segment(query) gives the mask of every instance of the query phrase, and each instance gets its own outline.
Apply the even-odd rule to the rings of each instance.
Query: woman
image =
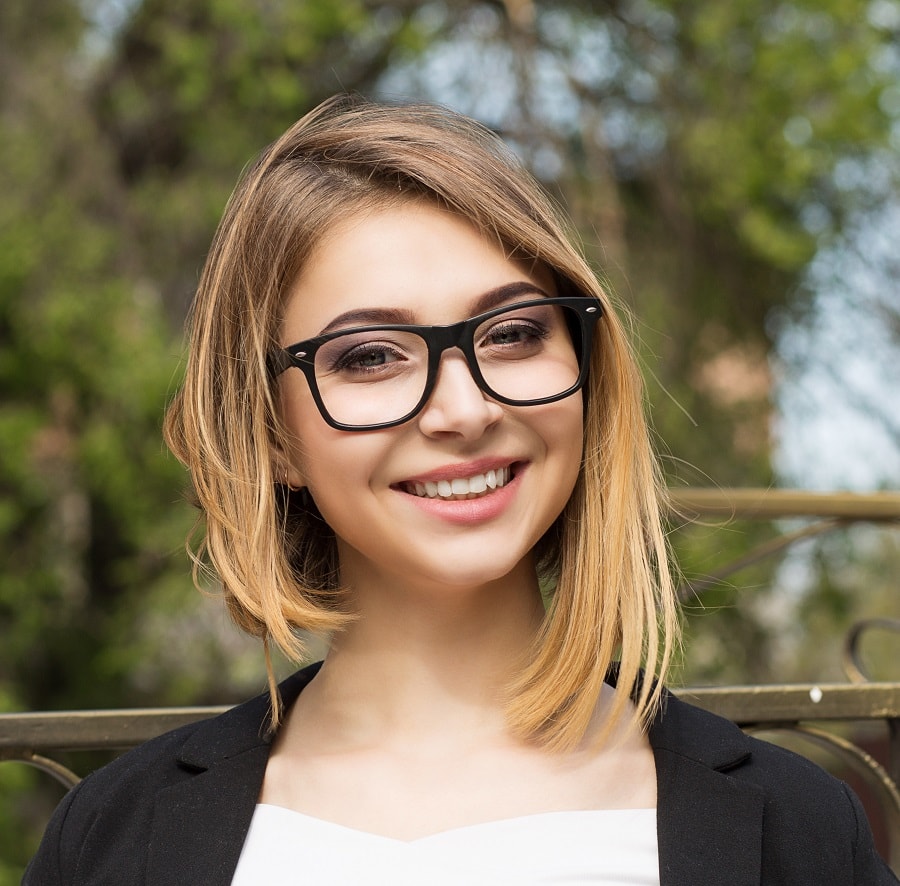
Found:
[[[217,718],[156,739],[89,777],[64,800],[24,881],[31,884],[469,883],[864,884],[897,882],[877,856],[859,803],[846,788],[804,760],[744,736],[735,726],[668,697],[661,683],[677,639],[675,607],[659,513],[657,476],[642,412],[639,376],[614,311],[550,203],[497,139],[473,122],[430,106],[388,107],[337,98],[310,113],[267,149],[242,180],[219,227],[194,303],[186,381],[167,414],[167,443],[190,470],[206,526],[203,558],[220,578],[231,614],[242,628],[297,657],[300,631],[328,632],[332,638],[326,660],[275,687],[270,671],[270,693]]]

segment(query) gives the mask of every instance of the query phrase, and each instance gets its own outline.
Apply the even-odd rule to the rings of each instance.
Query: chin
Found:
[[[476,562],[470,561],[464,565],[459,557],[456,562],[437,565],[431,569],[410,570],[405,576],[420,575],[423,584],[435,585],[460,590],[471,590],[499,583],[514,578],[520,585],[523,580],[530,582],[535,579],[536,572],[533,558],[530,554],[520,560],[513,562],[498,563],[496,558],[490,558],[488,562]]]

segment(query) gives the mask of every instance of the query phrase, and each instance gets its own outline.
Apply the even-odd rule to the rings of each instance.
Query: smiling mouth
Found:
[[[416,482],[403,484],[402,488],[407,493],[418,497],[450,501],[473,499],[483,497],[508,484],[514,476],[511,465],[464,478],[457,478],[450,480]]]

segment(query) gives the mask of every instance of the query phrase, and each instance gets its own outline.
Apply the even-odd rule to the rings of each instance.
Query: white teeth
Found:
[[[430,481],[418,482],[407,484],[406,491],[419,497],[438,498],[453,500],[476,497],[498,488],[505,486],[511,478],[511,471],[509,467],[504,467],[467,478],[457,478],[450,481],[442,480],[436,482]]]

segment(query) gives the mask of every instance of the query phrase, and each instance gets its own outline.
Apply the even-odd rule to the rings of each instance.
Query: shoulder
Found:
[[[709,827],[716,827],[716,819],[727,814],[732,824],[739,820],[744,834],[738,835],[736,826],[731,833],[734,840],[746,839],[746,833],[756,833],[762,871],[771,876],[771,882],[835,882],[885,884],[897,882],[876,854],[869,824],[857,796],[844,784],[805,757],[746,734],[733,723],[667,694],[664,706],[651,726],[650,737],[658,767],[661,821],[668,820],[683,840],[687,829],[673,820],[701,807]],[[841,871],[843,879],[826,880]],[[827,879],[816,881],[817,871]]]
[[[91,883],[97,870],[107,871],[114,882],[138,882],[155,845],[182,840],[188,855],[191,843],[204,841],[211,830],[219,830],[242,843],[241,825],[250,819],[270,748],[265,733],[269,709],[268,696],[261,695],[214,718],[191,723],[146,742],[86,777],[65,796],[52,817],[36,855],[25,875],[24,885]],[[290,704],[310,677],[304,671],[282,684],[286,702]]]
[[[64,803],[70,820],[108,810],[110,806],[136,809],[145,804],[159,791],[188,780],[198,772],[209,768],[219,760],[264,743],[262,735],[265,706],[264,697],[258,697],[215,717],[188,724],[154,738],[128,751],[110,763],[87,776],[66,796]]]
[[[169,792],[175,793],[197,775],[196,767],[183,763],[183,751],[205,734],[217,732],[221,718],[197,722],[158,737],[124,754],[109,764],[87,776],[66,795],[55,811],[45,831],[41,844],[25,875],[23,886],[104,882],[97,871],[109,872],[114,882],[141,882],[157,820],[159,798]]]
[[[208,720],[183,727],[147,742],[87,776],[66,795],[55,811],[46,829],[40,846],[25,875],[23,886],[81,882],[79,871],[91,867],[92,845],[104,845],[109,856],[115,855],[118,847],[123,856],[121,864],[115,868],[122,882],[129,882],[128,878],[139,870],[129,871],[128,864],[140,865],[142,861],[140,834],[150,834],[156,797],[159,791],[190,776],[177,762],[179,750]],[[132,860],[124,858],[126,845],[132,847]]]
[[[845,792],[843,784],[805,757],[747,734],[733,722],[696,706],[667,693],[661,710],[651,727],[650,740],[658,757],[672,755],[758,786],[768,796],[791,795],[799,788],[805,796],[818,798],[820,794],[832,798]]]

